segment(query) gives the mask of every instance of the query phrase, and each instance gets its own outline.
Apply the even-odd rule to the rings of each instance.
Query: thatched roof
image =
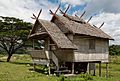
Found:
[[[37,37],[38,39],[45,38],[49,36],[54,42],[57,46],[58,48],[65,49],[77,49],[77,47],[69,40],[65,34],[66,33],[73,33],[74,35],[78,34],[76,35],[85,35],[89,36],[102,38],[105,39],[112,39],[112,38],[100,29],[96,27],[92,26],[88,23],[84,21],[84,20],[74,16],[68,16],[70,15],[64,16],[66,15],[61,16],[54,14],[54,15],[51,21],[41,20],[42,19],[37,19],[33,28],[32,29],[31,34],[30,32],[29,38],[35,38]],[[41,30],[39,31],[40,28],[44,29],[41,32]]]
[[[67,49],[77,49],[77,47],[66,37],[64,33],[62,33],[62,32],[54,23],[44,20],[39,20],[39,23],[42,24],[42,25],[45,29],[51,38],[55,43],[58,47],[58,48]]]
[[[73,32],[71,33],[80,34],[87,35],[97,37],[108,39],[112,39],[110,36],[105,33],[100,29],[96,27],[91,26],[89,23],[87,23],[83,20],[76,17],[70,16],[68,16],[69,18],[62,16],[55,15],[56,19],[56,21],[58,21],[54,23],[57,24],[59,26],[60,26],[57,22],[61,22],[63,24],[62,27],[63,26],[69,30]]]

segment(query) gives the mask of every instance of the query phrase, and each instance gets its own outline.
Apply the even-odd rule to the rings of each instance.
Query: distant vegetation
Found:
[[[112,55],[120,55],[120,45],[113,45],[109,46],[109,54]]]

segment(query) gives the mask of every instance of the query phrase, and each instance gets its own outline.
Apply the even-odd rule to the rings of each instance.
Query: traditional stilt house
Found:
[[[57,69],[53,70],[55,73],[60,72],[77,73],[84,72],[92,70],[95,72],[95,63],[99,63],[99,73],[101,77],[101,63],[105,63],[108,64],[109,56],[108,48],[109,46],[109,40],[113,39],[99,28],[95,26],[90,25],[89,23],[85,21],[81,18],[83,16],[84,12],[81,17],[78,17],[77,15],[75,16],[71,16],[66,14],[67,10],[64,12],[60,10],[62,14],[62,17],[61,15],[57,15],[56,13],[59,8],[58,8],[54,14],[50,9],[50,11],[53,16],[51,20],[52,21],[41,20],[43,19],[38,19],[39,15],[38,17],[34,16],[36,20],[31,32],[29,35],[29,39],[32,39],[33,41],[33,42],[37,40],[44,40],[44,48],[41,50],[32,50],[31,53],[33,59],[39,59],[39,63],[42,64],[50,65],[52,63],[57,67],[55,68]],[[65,69],[62,72],[62,68],[67,68]],[[52,70],[52,67],[51,70],[49,71],[53,71]],[[32,46],[35,47],[35,45]],[[108,68],[109,67],[105,68],[108,69]]]

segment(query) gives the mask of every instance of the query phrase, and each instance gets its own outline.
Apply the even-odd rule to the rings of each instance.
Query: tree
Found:
[[[113,45],[109,46],[109,51],[110,55],[120,55],[120,45]]]
[[[12,55],[19,49],[25,46],[25,45],[27,41],[27,37],[29,33],[29,31],[31,28],[31,23],[26,22],[22,22],[24,21],[17,18],[11,17],[6,17],[0,16],[0,48],[2,48],[8,55],[7,62],[9,62]]]

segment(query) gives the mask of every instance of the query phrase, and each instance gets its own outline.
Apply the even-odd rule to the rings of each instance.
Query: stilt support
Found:
[[[109,75],[108,74],[108,63],[106,63],[106,77],[107,79]]]
[[[88,63],[87,68],[87,73],[90,74],[90,63]]]
[[[96,69],[94,69],[93,72],[93,76],[95,76],[95,75],[96,71],[95,73]]]
[[[99,64],[99,76],[102,77],[101,70],[101,61]]]
[[[74,61],[72,64],[72,74],[74,74]]]
[[[50,67],[50,59],[48,65],[47,63],[48,71],[49,76],[51,74]]]

